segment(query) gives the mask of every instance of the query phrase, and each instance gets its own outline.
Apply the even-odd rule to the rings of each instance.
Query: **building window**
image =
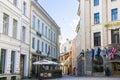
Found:
[[[42,35],[44,35],[44,23],[42,23]]]
[[[47,56],[51,55],[50,54],[50,44],[48,47]]]
[[[47,53],[47,44],[45,44],[45,53]]]
[[[32,41],[32,48],[35,49],[35,38],[33,36]]]
[[[54,47],[54,58],[56,56],[56,52]]]
[[[38,18],[38,31],[40,34],[40,20]]]
[[[117,44],[119,43],[119,29],[115,29],[117,30],[111,30],[111,42]]]
[[[50,28],[49,30],[49,41],[50,39]]]
[[[54,34],[54,43],[55,41],[55,32]]]
[[[52,58],[54,56],[53,47],[51,47],[52,54]]]
[[[95,6],[99,5],[99,0],[94,0],[94,6]]]
[[[1,49],[0,58],[0,74],[3,74],[5,71],[5,66],[6,54],[6,50],[5,49]]]
[[[10,72],[13,73],[14,73],[15,61],[15,51],[11,51],[11,65],[10,69],[11,67]]]
[[[13,0],[13,3],[16,7],[17,5],[17,0]]]
[[[7,35],[8,35],[9,23],[9,16],[8,15],[4,13],[3,16],[3,33]]]
[[[42,42],[42,52],[44,52],[44,42]]]
[[[53,42],[54,40],[53,36],[54,37],[52,30],[51,33],[52,36],[51,39]]]
[[[100,18],[98,17],[100,17],[99,13],[95,13],[94,16],[94,24],[99,24],[100,22]]]
[[[47,38],[47,25],[45,28],[45,35]]]
[[[17,38],[17,20],[13,19],[13,37],[16,38]]]
[[[116,8],[111,10],[112,16],[112,21],[114,21],[118,20],[118,9]]]
[[[41,41],[37,40],[37,50],[40,50],[40,42]]]
[[[23,2],[23,14],[26,15],[26,8],[27,10],[26,2]]]
[[[35,26],[36,18],[33,14],[33,22],[32,20],[33,26],[34,31],[35,30]]]
[[[26,27],[22,26],[22,32],[21,30],[22,34],[22,41],[25,42],[26,38]]]
[[[95,34],[94,32],[94,46],[101,46],[101,36],[100,32],[96,32]]]

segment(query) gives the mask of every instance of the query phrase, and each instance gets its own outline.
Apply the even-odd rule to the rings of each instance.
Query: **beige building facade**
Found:
[[[119,23],[120,15],[119,17],[120,12],[119,14],[120,9],[119,7],[120,1],[118,0],[97,0],[95,1],[99,1],[99,5],[94,6],[94,1],[96,0],[87,0],[81,1],[83,0],[77,0],[79,1],[78,16],[80,16],[79,26],[76,29],[77,32],[81,39],[80,43],[81,43],[80,45],[82,46],[81,49],[86,49],[97,47],[94,44],[94,33],[99,32],[100,32],[101,38],[100,47],[103,48],[107,46],[109,44],[111,44],[111,31],[112,29],[116,29],[119,28]],[[117,20],[112,20],[112,10],[115,10],[113,9],[117,9]],[[99,19],[97,23],[95,19],[95,14],[99,13],[97,14],[99,14]],[[118,22],[118,25],[114,25],[112,26],[112,24],[115,24],[115,22]],[[107,24],[111,24],[111,25],[110,27],[106,27]],[[78,30],[80,31],[77,31]]]
[[[80,17],[79,27],[80,29],[78,31],[78,25],[76,29],[78,34],[76,35],[80,37],[80,47],[79,54],[82,50],[86,51],[87,49],[91,50],[91,48],[95,49],[96,52],[98,47],[99,48],[103,51],[106,48],[110,50],[109,53],[110,53],[112,47],[116,48],[116,52],[117,51],[115,55],[116,56],[120,57],[119,49],[120,37],[120,0],[78,0],[79,4],[78,12],[77,12],[79,17]],[[112,73],[113,73],[119,74],[120,70],[119,64],[120,62],[116,62],[115,60],[118,58],[114,58],[114,61],[110,61],[112,60],[110,58],[108,62],[110,62]],[[101,56],[103,57],[103,60],[105,60],[103,56],[106,53],[101,52]],[[117,70],[115,71],[114,67],[116,67]],[[106,64],[106,61],[104,61],[104,64]],[[117,66],[112,66],[115,64]]]

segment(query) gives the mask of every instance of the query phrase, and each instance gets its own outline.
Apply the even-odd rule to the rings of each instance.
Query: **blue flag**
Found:
[[[98,56],[100,56],[101,50],[102,49],[98,48],[97,55]]]
[[[94,49],[90,50],[92,51],[92,61],[94,59],[94,55],[95,51]]]
[[[106,55],[108,55],[108,49],[106,47]]]

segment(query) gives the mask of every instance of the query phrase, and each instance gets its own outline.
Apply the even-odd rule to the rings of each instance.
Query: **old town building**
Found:
[[[60,63],[62,64],[61,68],[64,75],[71,75],[72,73],[72,41],[68,39],[67,39],[65,43],[61,44],[60,49]]]
[[[29,39],[30,17],[30,0],[0,0],[0,80],[21,80],[20,78],[29,76],[28,75],[28,66],[29,48]]]
[[[78,0],[79,4],[78,13],[79,18],[80,16],[80,23],[79,21],[80,27],[79,25],[80,30],[76,33],[80,33],[76,35],[80,37],[80,48],[79,55],[80,56],[82,56],[80,53],[82,53],[82,49],[84,53],[86,53],[85,56],[84,54],[85,59],[82,60],[84,60],[84,64],[82,64],[85,68],[83,72],[84,72],[84,75],[86,75],[89,73],[91,73],[92,76],[95,73],[99,75],[103,75],[104,73],[104,71],[105,65],[109,65],[111,72],[112,75],[120,75],[120,54],[119,49],[120,37],[119,39],[120,33],[120,16],[119,10],[120,12],[120,0]],[[88,58],[86,58],[86,57],[87,53],[86,54],[87,49],[89,50],[89,53],[91,53],[90,59],[93,64],[92,67],[91,72],[90,71],[86,71],[88,70],[86,64]],[[93,58],[91,57],[93,54],[91,50],[92,49],[96,50],[95,51],[94,55],[95,57],[95,61],[91,59]],[[114,50],[115,48],[115,53],[113,56],[115,57],[110,57],[111,51]],[[100,56],[98,55],[99,49],[100,47]],[[97,62],[101,63],[99,64],[97,64]],[[79,61],[80,57],[78,59]],[[103,61],[101,62],[98,61]],[[96,67],[98,66],[99,68]],[[78,30],[78,27],[77,28]],[[79,66],[78,67],[79,69]]]
[[[56,23],[51,17],[38,2],[37,0],[31,0],[31,9],[30,13],[31,19],[30,36],[30,62],[29,69],[29,73],[30,75],[31,71],[35,71],[36,74],[38,70],[39,69],[35,67],[32,63],[36,61],[38,61],[42,59],[47,59],[58,62],[58,55],[60,54],[58,54],[60,50],[59,49],[59,42],[60,28]]]

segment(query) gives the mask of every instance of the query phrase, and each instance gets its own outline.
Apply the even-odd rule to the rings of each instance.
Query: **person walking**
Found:
[[[105,76],[110,76],[111,73],[108,65],[106,65],[105,68]]]

